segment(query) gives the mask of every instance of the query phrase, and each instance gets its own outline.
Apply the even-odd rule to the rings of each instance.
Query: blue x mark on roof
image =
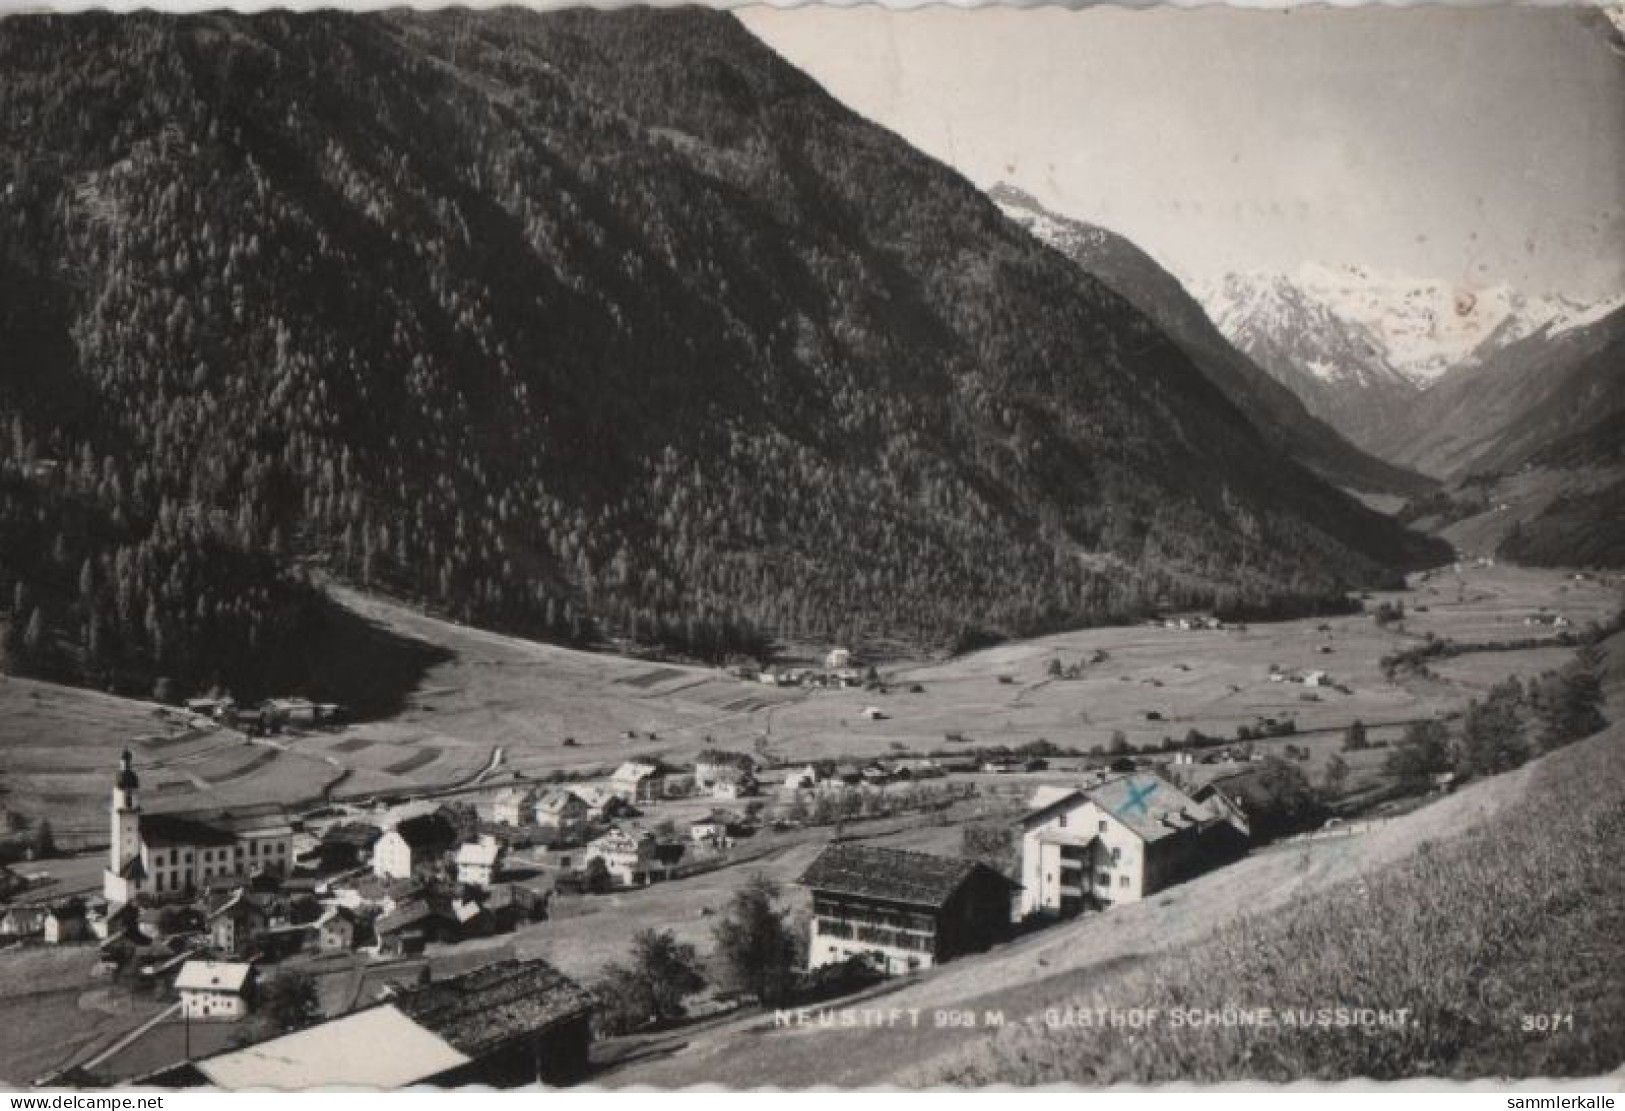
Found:
[[[1143,814],[1148,814],[1148,808],[1146,800],[1158,787],[1158,783],[1154,780],[1142,786],[1136,786],[1132,781],[1128,784],[1129,798],[1122,808],[1122,814],[1134,809]]]

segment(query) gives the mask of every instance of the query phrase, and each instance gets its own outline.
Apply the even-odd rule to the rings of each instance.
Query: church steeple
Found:
[[[133,755],[128,749],[122,753],[113,791],[110,810],[111,824],[110,870],[120,875],[131,860],[140,856],[140,810],[138,794],[139,780],[133,768]]]

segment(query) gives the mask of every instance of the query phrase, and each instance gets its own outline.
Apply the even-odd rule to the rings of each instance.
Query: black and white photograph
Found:
[[[1538,1081],[1567,1093],[1620,1091],[1625,1052],[1625,6],[729,5],[73,9],[0,1],[0,1088],[16,1093],[561,1090],[618,1092],[1149,1088]]]

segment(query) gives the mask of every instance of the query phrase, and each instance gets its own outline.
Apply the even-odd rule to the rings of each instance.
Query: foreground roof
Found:
[[[257,1089],[298,1090],[333,1086],[393,1089],[424,1081],[468,1062],[469,1058],[391,1005],[372,1007],[246,1048],[197,1061],[196,1066],[211,1083],[228,1090]]]
[[[1017,886],[1006,877],[975,861],[861,844],[832,844],[825,848],[800,878],[799,883],[816,890],[875,898],[934,908],[941,907],[975,874],[983,872],[1010,886]]]
[[[394,1000],[396,1008],[464,1054],[477,1058],[518,1037],[536,1034],[561,1022],[587,1014],[593,1003],[591,994],[543,960],[506,960],[417,989]]]

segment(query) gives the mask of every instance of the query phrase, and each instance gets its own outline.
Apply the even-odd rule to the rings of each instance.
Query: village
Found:
[[[691,749],[653,730],[561,737],[558,749],[633,748],[614,766],[491,762],[495,772],[442,788],[327,797],[313,806],[272,801],[182,811],[151,802],[146,783],[162,764],[138,744],[103,768],[103,848],[16,862],[1,875],[0,978],[7,962],[41,962],[84,979],[55,985],[106,1019],[102,1029],[48,1066],[13,1080],[93,1086],[131,1083],[260,1087],[328,1082],[394,1086],[419,1082],[565,1083],[613,1075],[617,1038],[765,1004],[861,993],[883,978],[921,976],[1034,933],[1143,901],[1278,842],[1355,831],[1449,792],[1453,776],[1400,783],[1384,773],[1397,736],[1412,722],[1446,720],[1481,680],[1453,689],[1437,672],[1405,674],[1411,715],[1381,719],[1392,689],[1361,699],[1386,671],[1379,660],[1355,663],[1348,644],[1394,628],[1396,599],[1373,602],[1368,614],[1278,627],[1228,625],[1205,614],[1157,621],[1159,653],[1187,636],[1198,640],[1276,634],[1259,648],[1250,687],[1261,694],[1222,731],[1211,720],[1194,721],[1169,695],[1211,666],[1207,653],[1124,672],[1140,629],[1094,630],[1058,649],[1038,644],[995,649],[978,659],[907,669],[840,646],[804,666],[724,669],[721,683],[799,688],[798,713],[835,713],[865,729],[892,730],[944,675],[974,665],[980,684],[1073,697],[1089,720],[1070,735],[988,737],[986,716],[917,746],[887,740],[838,753],[762,731],[693,737]],[[183,707],[200,727],[241,733],[247,743],[350,735],[345,708],[293,698],[240,708],[225,698],[196,699]],[[651,938],[687,952],[696,971],[677,1009],[607,1017],[600,977]],[[1516,649],[1482,653],[1497,664],[1557,662],[1567,643],[1526,645],[1533,623],[1562,631],[1572,620],[1603,620],[1612,601],[1610,584],[1588,584],[1584,607],[1566,596],[1563,626],[1554,607],[1504,608],[1490,621],[1457,593],[1461,635],[1489,640],[1489,627]],[[772,990],[698,952],[722,931],[741,924],[742,894],[762,884],[764,906],[787,940]],[[331,1047],[347,1038],[384,1038],[411,1051],[353,1065],[334,1061]],[[1413,623],[1449,613],[1453,602],[1420,578],[1407,617]],[[1225,675],[1204,677],[1221,702],[1240,692]],[[1108,717],[1103,693],[1135,688]],[[1358,708],[1328,717],[1326,697]]]

